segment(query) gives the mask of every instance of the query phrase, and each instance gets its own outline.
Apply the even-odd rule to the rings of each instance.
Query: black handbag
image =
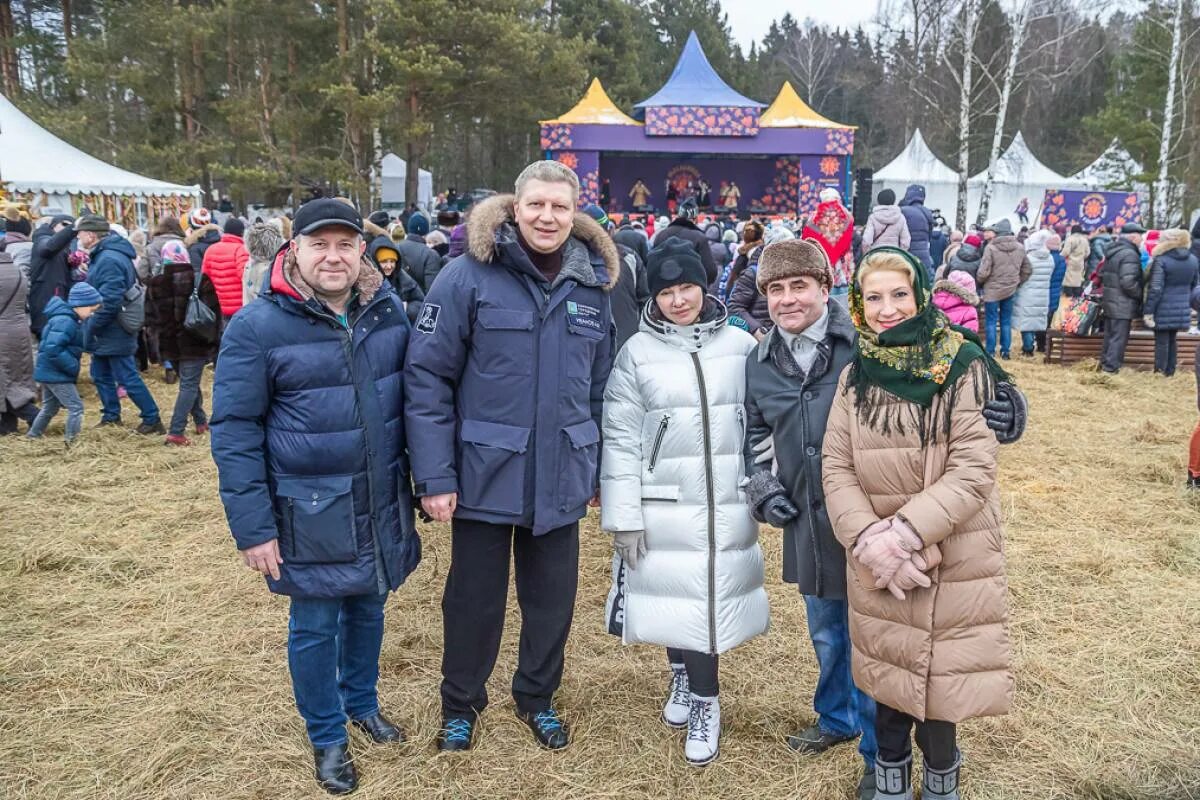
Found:
[[[199,296],[199,288],[203,276],[201,270],[195,270],[195,275],[193,289],[187,303],[183,324],[183,328],[192,335],[208,343],[214,343],[218,340],[219,330],[218,321],[216,315],[211,308],[204,303]]]

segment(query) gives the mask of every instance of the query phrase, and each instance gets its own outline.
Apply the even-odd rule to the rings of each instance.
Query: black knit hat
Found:
[[[245,232],[245,225],[239,218],[231,215],[224,223],[223,228],[223,233],[240,237],[244,236]]]
[[[672,236],[649,251],[647,262],[647,275],[650,292],[652,296],[671,286],[682,284],[696,284],[703,288],[707,286],[706,272],[699,255],[692,243],[678,237]]]
[[[890,189],[884,189],[877,194],[877,203],[880,205],[894,205],[896,202],[896,195],[894,191]]]

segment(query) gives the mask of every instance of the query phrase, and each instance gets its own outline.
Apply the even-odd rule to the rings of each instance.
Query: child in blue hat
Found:
[[[103,299],[99,292],[88,283],[76,283],[70,290],[67,301],[59,297],[52,297],[45,307],[46,322],[41,336],[33,379],[42,384],[43,398],[41,409],[26,435],[30,438],[41,438],[48,424],[61,408],[66,407],[68,414],[65,433],[66,444],[70,446],[82,427],[84,406],[76,386],[84,344],[83,323],[101,306]]]

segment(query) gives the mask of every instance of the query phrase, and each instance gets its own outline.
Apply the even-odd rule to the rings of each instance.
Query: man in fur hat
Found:
[[[615,347],[609,292],[620,276],[616,246],[590,216],[576,212],[580,187],[574,171],[552,160],[530,164],[516,179],[515,195],[495,195],[476,206],[468,221],[468,252],[448,263],[430,290],[415,326],[405,374],[406,424],[415,491],[429,517],[452,525],[452,555],[443,601],[444,631],[441,696],[443,723],[437,738],[440,751],[471,748],[478,716],[489,702],[485,686],[497,658],[505,616],[511,557],[522,616],[518,668],[511,685],[518,713],[543,748],[567,747],[569,735],[554,705],[577,589],[580,519],[597,497],[602,401]]]
[[[860,737],[859,750],[865,763],[858,789],[859,800],[875,797],[875,757],[874,702],[854,685],[851,672],[845,552],[834,536],[824,501],[821,466],[824,433],[840,375],[855,353],[857,333],[846,309],[838,302],[829,302],[834,279],[828,257],[818,243],[794,238],[766,246],[758,263],[757,284],[766,299],[773,326],[746,361],[746,381],[748,498],[755,519],[784,529],[783,580],[797,585],[805,600],[809,632],[820,670],[813,701],[817,722],[788,737],[788,745],[799,753],[816,754]],[[1007,402],[990,402],[983,413],[1003,443],[1017,440],[1024,428],[1024,402],[1015,388],[1005,384]]]

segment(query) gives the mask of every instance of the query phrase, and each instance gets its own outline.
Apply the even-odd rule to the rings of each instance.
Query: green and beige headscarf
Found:
[[[928,272],[911,254],[898,248],[882,247],[871,251],[858,266],[849,292],[849,314],[858,333],[857,350],[847,379],[847,390],[855,390],[857,412],[867,424],[886,433],[893,428],[903,434],[906,422],[917,426],[922,443],[936,439],[939,429],[947,436],[959,380],[970,368],[979,370],[979,380],[975,381],[981,403],[993,397],[996,383],[1011,380],[1001,367],[985,353],[977,335],[968,329],[952,325],[944,313],[933,304]],[[885,253],[897,254],[908,265],[917,308],[915,316],[881,333],[876,333],[866,324],[861,283],[862,264]],[[945,393],[947,401],[941,404],[941,413],[935,425],[929,425],[934,398]],[[908,402],[897,403],[888,394]]]

